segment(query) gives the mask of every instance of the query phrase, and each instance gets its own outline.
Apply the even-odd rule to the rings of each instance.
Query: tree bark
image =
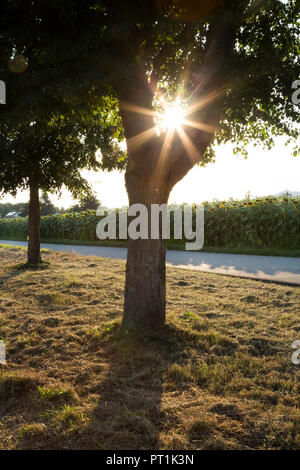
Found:
[[[165,322],[166,284],[166,271],[165,267],[166,247],[165,240],[129,240],[126,274],[124,314],[122,325],[123,330],[133,329],[158,328],[162,326]]]
[[[144,204],[148,211],[148,239],[128,240],[128,251],[126,269],[125,298],[123,322],[122,325],[123,330],[142,330],[146,328],[159,328],[164,325],[165,321],[166,291],[166,240],[162,239],[161,234],[161,225],[160,228],[159,239],[151,239],[151,204],[162,204],[167,203],[169,194],[168,190],[164,186],[159,188],[152,180],[146,180],[141,185],[141,181],[135,182],[126,174],[126,184],[129,197],[130,205],[137,203]]]
[[[34,184],[30,184],[30,191],[29,210],[28,231],[29,235],[28,250],[28,263],[31,264],[37,265],[41,263],[40,244],[40,214],[39,191],[38,186]]]

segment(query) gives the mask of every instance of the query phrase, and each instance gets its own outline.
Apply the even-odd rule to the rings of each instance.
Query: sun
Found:
[[[169,130],[176,130],[180,129],[183,122],[184,116],[184,110],[182,105],[179,101],[175,101],[175,102],[171,104],[165,103],[163,105],[163,111],[159,115],[159,125],[160,129],[164,131]]]
[[[162,116],[163,125],[168,129],[177,129],[181,126],[183,117],[183,111],[180,106],[171,106],[166,109],[164,114]]]
[[[127,148],[136,149],[141,147],[149,140],[155,137],[161,137],[164,133],[164,138],[161,153],[162,155],[167,154],[172,147],[171,143],[176,133],[183,145],[188,156],[193,163],[199,162],[201,158],[199,151],[192,141],[188,133],[185,131],[186,127],[193,128],[206,133],[215,134],[215,127],[203,122],[191,120],[190,116],[195,114],[196,111],[203,108],[216,99],[222,92],[222,90],[217,90],[208,95],[201,97],[196,102],[195,98],[191,103],[191,96],[183,99],[179,93],[173,101],[168,101],[165,97],[159,94],[154,97],[154,108],[153,110],[122,101],[119,106],[126,111],[140,114],[148,117],[149,123],[152,117],[154,125],[139,133],[127,139]]]

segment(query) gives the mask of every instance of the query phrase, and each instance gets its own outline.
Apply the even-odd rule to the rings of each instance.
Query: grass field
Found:
[[[124,262],[120,261],[45,251],[42,256],[50,265],[38,270],[23,269],[27,254],[24,249],[1,246],[0,251],[0,337],[7,345],[7,366],[0,365],[0,449],[300,449],[300,366],[291,364],[292,342],[300,337],[299,307],[300,303],[300,288],[176,269],[168,269],[167,324],[161,332],[146,332],[138,336],[120,337],[119,330],[123,300]]]

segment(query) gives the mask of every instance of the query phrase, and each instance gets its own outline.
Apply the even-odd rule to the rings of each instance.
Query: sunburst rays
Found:
[[[182,124],[187,126],[195,128],[208,133],[214,133],[215,129],[213,126],[199,122],[194,121],[185,119],[182,119]]]
[[[125,101],[120,101],[119,105],[122,110],[129,111],[154,117],[155,114],[158,114],[153,111],[148,109],[141,106],[135,105]]]
[[[178,133],[182,143],[190,160],[192,164],[193,165],[200,161],[201,157],[200,153],[199,152],[190,138],[181,126],[177,129]]]
[[[127,139],[127,147],[129,151],[134,151],[138,149],[144,145],[145,143],[156,135],[156,126],[153,126],[153,127],[136,135],[136,136]]]
[[[216,100],[225,92],[222,88],[211,92],[197,100],[193,100],[190,105],[182,104],[180,95],[178,95],[175,101],[171,104],[167,102],[163,96],[158,96],[158,102],[162,111],[160,112],[122,101],[120,104],[121,109],[126,111],[140,114],[152,118],[154,125],[148,129],[127,140],[128,149],[135,150],[143,146],[147,141],[151,139],[157,134],[165,133],[157,165],[157,171],[161,171],[164,163],[172,146],[172,140],[176,131],[188,156],[192,164],[200,161],[201,157],[195,145],[183,128],[187,126],[208,133],[215,133],[215,127],[204,122],[187,119],[191,115],[197,113],[211,103]]]
[[[167,158],[172,146],[172,142],[175,130],[172,126],[167,131],[164,139],[163,142],[158,160],[156,166],[156,174],[160,176],[163,172],[164,164]]]

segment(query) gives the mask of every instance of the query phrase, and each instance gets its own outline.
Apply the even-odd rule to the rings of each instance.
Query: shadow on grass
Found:
[[[34,264],[26,262],[24,263],[20,263],[16,265],[8,266],[13,270],[19,271],[32,270],[39,270],[46,269],[50,267],[50,263],[48,262],[43,261],[37,264]]]
[[[37,264],[33,264],[25,262],[26,263],[20,263],[12,265],[6,265],[5,268],[4,273],[0,278],[0,285],[4,283],[4,281],[13,278],[17,276],[21,273],[25,271],[37,271],[44,270],[50,268],[51,264],[47,262],[42,261],[41,263]]]
[[[93,358],[89,369],[90,373],[81,383],[77,378],[74,392],[79,398],[69,403],[54,405],[47,401],[43,404],[37,398],[37,391],[33,392],[26,398],[26,413],[30,414],[29,425],[22,426],[15,443],[16,449],[61,449],[102,450],[127,450],[160,449],[159,439],[162,428],[168,425],[169,415],[164,416],[161,408],[166,369],[176,361],[186,363],[188,356],[187,344],[191,341],[189,335],[184,331],[171,326],[166,326],[158,333],[147,331],[140,335],[121,336],[119,332],[119,323],[114,323],[110,328],[106,325],[96,337],[89,338],[87,355]]]
[[[67,401],[63,400],[55,403],[47,398],[41,400],[36,388],[15,403],[27,417],[26,422],[19,428],[15,441],[15,448],[24,449],[139,450],[147,449],[154,450],[159,449],[166,445],[164,440],[170,431],[169,445],[174,446],[171,433],[180,421],[177,411],[170,409],[167,403],[162,404],[164,390],[175,393],[180,403],[182,394],[187,385],[183,373],[191,358],[191,351],[196,348],[201,355],[205,351],[197,333],[190,329],[177,327],[171,324],[167,325],[158,332],[146,331],[139,335],[120,336],[119,321],[115,322],[89,332],[76,357],[84,364],[83,369],[72,375],[72,379],[67,385],[67,369],[60,371],[61,383],[56,386],[55,381],[50,385],[41,383],[45,390],[62,388],[64,398],[68,389],[72,391],[71,398]],[[15,409],[10,408],[10,412],[15,414]],[[57,358],[53,356],[52,361],[54,364]]]
[[[96,385],[89,391],[100,394],[99,400],[93,411],[88,427],[87,434],[92,436],[93,441],[92,448],[115,450],[146,449],[159,449],[159,435],[164,419],[161,408],[165,370],[178,359],[178,354],[182,356],[186,339],[182,337],[183,332],[171,326],[165,326],[159,333],[148,331],[140,335],[120,336],[118,329],[113,334],[114,338],[103,342],[102,348],[103,352],[109,359],[109,366],[105,380]]]

